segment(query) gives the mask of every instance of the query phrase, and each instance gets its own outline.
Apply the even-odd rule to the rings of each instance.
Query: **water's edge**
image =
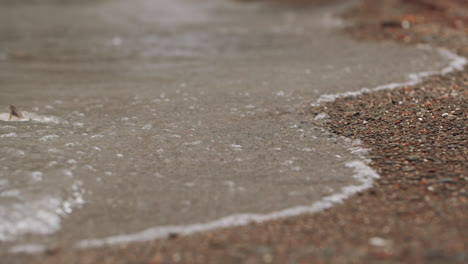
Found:
[[[309,206],[298,206],[266,214],[237,214],[221,218],[217,220],[200,224],[172,226],[165,226],[149,228],[137,233],[114,236],[101,239],[88,239],[80,241],[76,244],[77,248],[85,249],[134,242],[139,242],[157,239],[164,238],[171,234],[176,233],[182,235],[189,235],[195,233],[250,224],[254,222],[257,223],[310,213],[315,213],[341,203],[355,194],[363,191],[372,187],[374,179],[378,179],[380,177],[372,168],[367,165],[368,161],[364,154],[360,154],[360,159],[346,163],[346,166],[354,170],[353,177],[360,183],[357,185],[349,185],[342,188],[340,192],[325,197]],[[331,102],[341,97],[345,97],[356,96],[365,93],[376,91],[394,89],[405,86],[413,86],[422,82],[425,78],[439,74],[444,75],[456,71],[462,70],[467,63],[467,58],[458,55],[444,48],[435,48],[425,45],[419,45],[418,48],[429,49],[434,49],[446,58],[451,60],[450,64],[445,67],[440,71],[429,71],[417,73],[412,73],[408,75],[408,81],[400,83],[391,83],[378,86],[372,89],[364,88],[354,92],[350,92],[335,94],[323,95],[311,106],[316,106],[322,103]],[[354,153],[360,149],[350,149]],[[35,253],[38,248],[32,248]],[[26,252],[28,248],[24,248]]]

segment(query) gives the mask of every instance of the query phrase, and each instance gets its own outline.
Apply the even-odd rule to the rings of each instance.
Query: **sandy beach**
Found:
[[[33,255],[7,255],[2,261],[9,264],[38,263],[57,264],[66,263],[89,264],[94,263],[145,264],[180,263],[403,263],[466,263],[468,259],[468,194],[466,189],[468,166],[467,108],[468,72],[466,65],[463,70],[429,77],[417,85],[366,93],[357,96],[340,98],[317,106],[310,106],[311,102],[305,102],[297,109],[312,125],[322,127],[334,134],[362,142],[362,147],[370,149],[367,157],[371,160],[370,165],[381,177],[375,181],[373,187],[353,196],[341,204],[314,214],[309,214],[184,236],[174,233],[163,239],[95,248],[67,250],[52,244],[44,253]],[[405,45],[425,44],[446,49],[464,57],[468,57],[468,8],[463,0],[439,1],[408,1],[386,0],[377,5],[373,1],[361,0],[359,6],[343,13],[343,17],[349,24],[341,33],[364,42],[390,42]],[[326,118],[315,118],[320,115]]]

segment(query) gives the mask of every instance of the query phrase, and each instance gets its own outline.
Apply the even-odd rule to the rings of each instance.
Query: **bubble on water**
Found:
[[[65,176],[69,177],[73,177],[73,173],[69,170],[68,169],[64,169],[63,172]]]
[[[125,156],[123,154],[119,153],[115,155],[119,158],[123,158]]]
[[[30,233],[43,234],[49,234],[58,231],[60,224],[60,218],[56,211],[56,209],[60,206],[61,200],[55,197],[50,196],[23,203],[17,203],[12,205],[0,206],[0,241],[5,241],[10,240],[16,236]]]
[[[31,173],[31,180],[34,182],[38,182],[42,181],[43,177],[43,173],[39,171],[35,171]]]
[[[285,92],[281,90],[281,91],[276,92],[275,95],[279,97],[281,97],[285,96]]]
[[[49,162],[47,166],[50,167],[52,167],[58,164],[58,162],[56,161],[53,161]]]
[[[202,141],[198,141],[200,140],[192,142],[186,142],[182,144],[188,146],[193,145],[198,145],[202,143]]]
[[[10,133],[0,135],[0,138],[12,137],[16,137],[18,135],[16,133],[12,132]]]
[[[142,129],[147,130],[151,129],[154,127],[150,124],[147,124],[143,126]]]
[[[230,147],[233,148],[234,151],[242,151],[242,146],[241,145],[231,144]]]
[[[83,116],[86,114],[77,111],[73,111],[72,114],[78,116]]]
[[[62,208],[65,213],[70,214],[72,212],[71,205],[69,202],[64,202],[62,206]]]
[[[62,152],[56,148],[49,148],[47,151],[50,153],[55,153],[56,154]]]
[[[55,134],[50,134],[52,135],[47,135],[40,138],[39,140],[42,141],[49,141],[59,137],[59,136]]]
[[[183,184],[185,185],[184,186],[188,187],[192,187],[196,184],[192,182],[187,182]]]
[[[299,166],[294,166],[290,168],[292,169],[290,170],[295,171],[300,171],[303,169]]]
[[[17,189],[12,189],[8,190],[0,192],[0,197],[20,197],[21,193],[21,191]],[[0,210],[1,212],[1,208]]]
[[[363,155],[363,156],[367,154],[370,150],[366,148],[356,147],[352,148],[350,148],[352,154],[354,154]]]
[[[72,125],[76,127],[82,127],[85,125],[83,123],[79,122],[74,122]]]
[[[5,126],[0,126],[0,129],[7,130],[16,130],[17,128],[13,126],[7,125],[3,125]]]
[[[88,164],[84,166],[86,168],[91,171],[97,172],[95,171],[97,171],[92,165]]]

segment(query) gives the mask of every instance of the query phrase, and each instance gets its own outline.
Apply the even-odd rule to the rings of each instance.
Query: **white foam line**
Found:
[[[41,244],[25,244],[21,245],[15,246],[10,249],[10,253],[17,253],[15,254],[22,253],[29,254],[42,253],[46,251],[46,246]]]
[[[56,117],[52,116],[47,116],[25,111],[22,112],[25,117],[26,118],[20,119],[19,119],[15,117],[10,120],[10,113],[0,113],[0,121],[14,122],[18,122],[33,121],[44,123],[51,123],[58,124],[60,121],[60,119]]]
[[[93,239],[83,240],[77,243],[78,248],[91,248],[124,243],[147,241],[167,237],[170,233],[175,233],[183,235],[187,235],[199,232],[244,225],[255,222],[259,223],[280,218],[295,216],[308,213],[314,213],[330,207],[343,201],[356,193],[371,187],[374,178],[380,178],[377,173],[361,161],[355,160],[346,164],[346,166],[353,169],[354,173],[353,177],[361,184],[353,185],[343,187],[339,193],[327,196],[309,206],[298,206],[267,214],[238,214],[229,216],[210,222],[199,224],[172,226],[165,226],[150,228],[140,232],[132,234],[113,236],[102,239]]]
[[[367,88],[363,88],[357,91],[333,94],[325,94],[320,96],[316,103],[312,103],[311,106],[317,106],[324,102],[334,102],[337,98],[346,97],[358,96],[367,93],[375,91],[386,90],[390,90],[405,86],[412,86],[422,82],[425,78],[436,75],[445,75],[451,72],[463,70],[464,67],[467,63],[467,59],[454,53],[447,49],[443,48],[433,48],[427,45],[419,45],[418,48],[425,49],[434,49],[442,56],[450,60],[450,64],[442,69],[438,71],[429,71],[425,72],[415,73],[408,74],[408,79],[406,82],[396,83],[391,83],[378,86],[372,89]]]
[[[147,241],[166,237],[173,233],[184,235],[224,228],[246,225],[254,222],[258,223],[276,219],[300,215],[308,213],[315,213],[333,206],[342,202],[356,193],[360,192],[372,187],[373,180],[380,177],[375,171],[360,160],[356,160],[345,164],[354,170],[353,177],[361,184],[342,187],[340,192],[323,198],[309,206],[298,206],[267,214],[238,214],[224,217],[214,221],[206,223],[187,225],[161,226],[147,229],[137,233],[113,236],[101,239],[88,239],[78,242],[76,246],[83,249],[88,248],[92,248],[125,243]],[[322,95],[314,105],[318,105],[322,102],[328,102],[333,101],[340,97],[354,96],[374,91],[389,89],[393,89],[404,86],[411,86],[422,82],[425,77],[441,74],[443,75],[458,70],[462,70],[467,63],[467,59],[443,48],[436,48],[436,51],[443,56],[451,60],[450,64],[446,67],[439,71],[431,71],[409,74],[407,82],[399,83],[392,83],[379,86],[372,89],[364,88],[358,91],[336,94]],[[432,47],[419,45],[419,47],[425,49],[433,49]]]

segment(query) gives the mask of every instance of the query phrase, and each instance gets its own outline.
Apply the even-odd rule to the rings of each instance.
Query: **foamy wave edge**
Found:
[[[16,118],[16,117],[10,120],[9,121],[10,114],[8,113],[0,113],[0,121],[9,122],[22,122],[33,121],[43,123],[49,123],[56,124],[60,123],[60,119],[54,116],[51,116],[41,115],[31,112],[24,111],[22,112],[25,118],[21,119]]]
[[[438,52],[441,56],[451,60],[450,64],[442,69],[437,71],[431,71],[416,73],[412,73],[407,75],[408,80],[404,82],[400,83],[391,83],[378,86],[372,89],[367,88],[363,88],[357,91],[348,92],[335,94],[325,94],[320,96],[316,102],[311,104],[311,106],[318,106],[322,103],[327,102],[332,102],[339,98],[346,97],[358,96],[367,93],[384,90],[390,90],[395,89],[399,87],[409,86],[413,86],[422,82],[424,78],[436,75],[445,75],[451,72],[458,71],[462,70],[467,63],[467,58],[458,55],[445,48],[434,48],[428,45],[421,44],[416,47],[427,50],[434,50]]]

